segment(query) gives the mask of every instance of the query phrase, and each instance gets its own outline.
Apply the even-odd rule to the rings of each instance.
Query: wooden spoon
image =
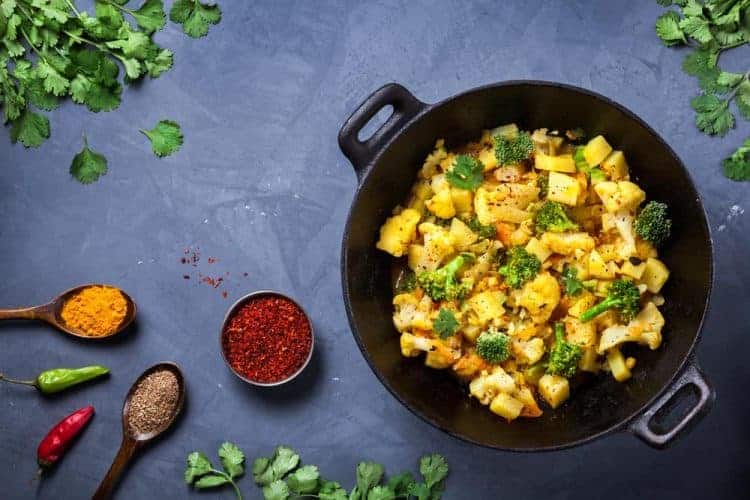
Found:
[[[91,500],[101,500],[110,498],[115,485],[135,452],[164,433],[174,422],[181,411],[184,403],[185,393],[185,386],[183,374],[177,364],[169,362],[165,362],[154,365],[143,372],[131,387],[124,402],[122,413],[123,439],[119,450],[113,461],[112,465]],[[138,434],[129,426],[130,403],[136,388],[142,379],[154,372],[169,369],[177,379],[179,392],[177,404],[170,419],[161,427],[146,434]]]
[[[0,320],[11,320],[24,319],[44,321],[61,331],[71,336],[88,340],[99,340],[112,337],[122,332],[134,321],[136,314],[136,305],[129,295],[120,290],[127,303],[127,310],[123,320],[116,330],[106,335],[100,336],[89,336],[80,331],[73,329],[66,325],[61,316],[63,304],[72,296],[85,288],[95,286],[105,286],[113,288],[117,288],[110,285],[92,284],[85,284],[70,289],[64,292],[47,304],[25,308],[13,309],[0,309]]]

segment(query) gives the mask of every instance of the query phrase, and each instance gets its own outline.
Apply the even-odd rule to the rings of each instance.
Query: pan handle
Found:
[[[346,121],[339,132],[338,139],[339,145],[342,151],[352,164],[359,180],[362,178],[366,167],[383,145],[395,135],[408,122],[427,106],[401,85],[394,83],[389,83],[372,93],[352,114]],[[393,113],[383,125],[366,141],[360,141],[358,135],[361,130],[372,118],[375,114],[388,105],[393,106]]]
[[[710,409],[715,399],[715,392],[703,374],[695,361],[691,360],[686,368],[680,376],[650,408],[643,414],[637,417],[630,425],[629,430],[648,445],[659,449],[667,447],[677,436],[689,426],[696,424]],[[650,428],[650,424],[655,414],[663,408],[667,411],[675,405],[672,401],[680,390],[687,385],[693,385],[698,391],[698,401],[682,419],[671,429],[664,433],[657,433]]]

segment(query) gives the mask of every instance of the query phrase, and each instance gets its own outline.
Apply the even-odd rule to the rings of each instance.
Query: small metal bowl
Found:
[[[219,345],[221,354],[224,361],[229,368],[238,378],[251,385],[265,387],[270,387],[282,385],[296,378],[308,365],[312,357],[315,341],[315,337],[312,323],[307,313],[299,303],[290,297],[279,292],[268,290],[261,290],[247,294],[236,301],[229,309],[224,319],[219,335]],[[224,350],[223,338],[225,330],[230,320],[238,310],[250,300],[265,296],[274,296],[288,300],[297,306],[301,310],[308,322],[310,329],[311,341],[308,355],[306,359],[299,369],[288,377],[279,381],[267,383],[255,381],[242,375],[236,371],[229,361]]]

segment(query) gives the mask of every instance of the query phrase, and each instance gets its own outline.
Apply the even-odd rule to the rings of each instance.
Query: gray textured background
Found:
[[[94,281],[118,283],[140,304],[138,331],[119,342],[97,345],[73,341],[39,324],[1,324],[0,369],[20,377],[51,367],[101,362],[112,367],[112,379],[49,399],[16,387],[0,386],[0,498],[88,498],[104,475],[120,441],[120,410],[124,393],[141,370],[160,360],[175,360],[185,368],[189,390],[187,411],[174,433],[142,454],[124,478],[118,498],[181,498],[196,495],[181,483],[185,454],[199,448],[212,456],[223,439],[235,441],[252,457],[269,453],[278,442],[290,443],[329,477],[351,486],[355,463],[364,457],[387,463],[389,471],[413,468],[422,452],[441,451],[452,465],[447,498],[632,498],[634,491],[648,498],[737,498],[750,489],[748,370],[748,268],[746,259],[748,187],[722,178],[717,163],[750,134],[747,122],[720,141],[697,133],[687,101],[696,91],[694,80],[680,73],[682,53],[661,47],[651,28],[661,9],[653,2],[558,1],[448,2],[411,1],[311,2],[223,0],[224,20],[203,40],[188,39],[172,24],[156,38],[175,51],[175,68],[158,80],[125,90],[120,110],[96,115],[69,103],[50,115],[53,137],[36,151],[11,145],[5,133],[0,134],[0,233],[1,305],[36,304],[75,284]],[[615,435],[577,449],[547,454],[508,454],[473,447],[449,437],[421,422],[393,399],[371,373],[352,340],[341,299],[338,262],[342,228],[356,181],[353,171],[336,146],[336,134],[344,119],[366,95],[388,81],[400,82],[428,103],[478,85],[516,78],[556,80],[589,88],[620,101],[657,129],[688,165],[706,204],[716,247],[716,286],[698,357],[719,394],[713,411],[690,435],[666,452],[653,451],[628,434]],[[224,366],[216,346],[222,316],[235,297],[258,288],[275,288],[295,295],[311,313],[317,332],[317,353],[303,380],[278,391],[255,391],[241,384]],[[49,427],[73,409],[93,403],[98,415],[70,453],[41,484],[33,482],[36,446]],[[110,173],[93,186],[80,186],[66,172],[85,129],[92,146],[109,158]],[[177,155],[158,161],[137,129],[167,117],[181,122],[187,142]],[[179,263],[184,247],[199,245],[203,258],[199,271],[231,274],[218,291],[181,277],[187,268]],[[724,62],[727,69],[747,70],[748,50]],[[240,482],[247,498],[260,496],[249,477]],[[204,259],[210,255],[220,260],[210,267]],[[231,499],[228,488],[215,495]]]

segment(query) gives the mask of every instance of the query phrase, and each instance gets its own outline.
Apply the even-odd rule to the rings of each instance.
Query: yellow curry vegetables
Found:
[[[659,349],[665,320],[658,308],[665,303],[661,291],[669,276],[668,268],[659,258],[658,249],[669,237],[671,222],[666,204],[647,199],[647,193],[631,179],[625,153],[599,135],[579,145],[569,142],[578,135],[542,129],[524,132],[514,123],[486,131],[474,142],[449,150],[441,138],[424,162],[408,197],[383,224],[376,247],[394,256],[398,279],[393,301],[393,322],[400,335],[400,348],[404,357],[422,357],[429,368],[451,370],[459,381],[468,384],[468,395],[505,420],[537,417],[564,404],[577,384],[568,383],[573,377],[606,376],[625,383],[637,368],[636,349]]]
[[[114,287],[102,286],[91,286],[83,289],[66,300],[62,307],[61,318],[68,327],[85,335],[93,337],[105,336],[114,332],[120,326],[126,315],[127,309],[127,302],[121,291]]]

